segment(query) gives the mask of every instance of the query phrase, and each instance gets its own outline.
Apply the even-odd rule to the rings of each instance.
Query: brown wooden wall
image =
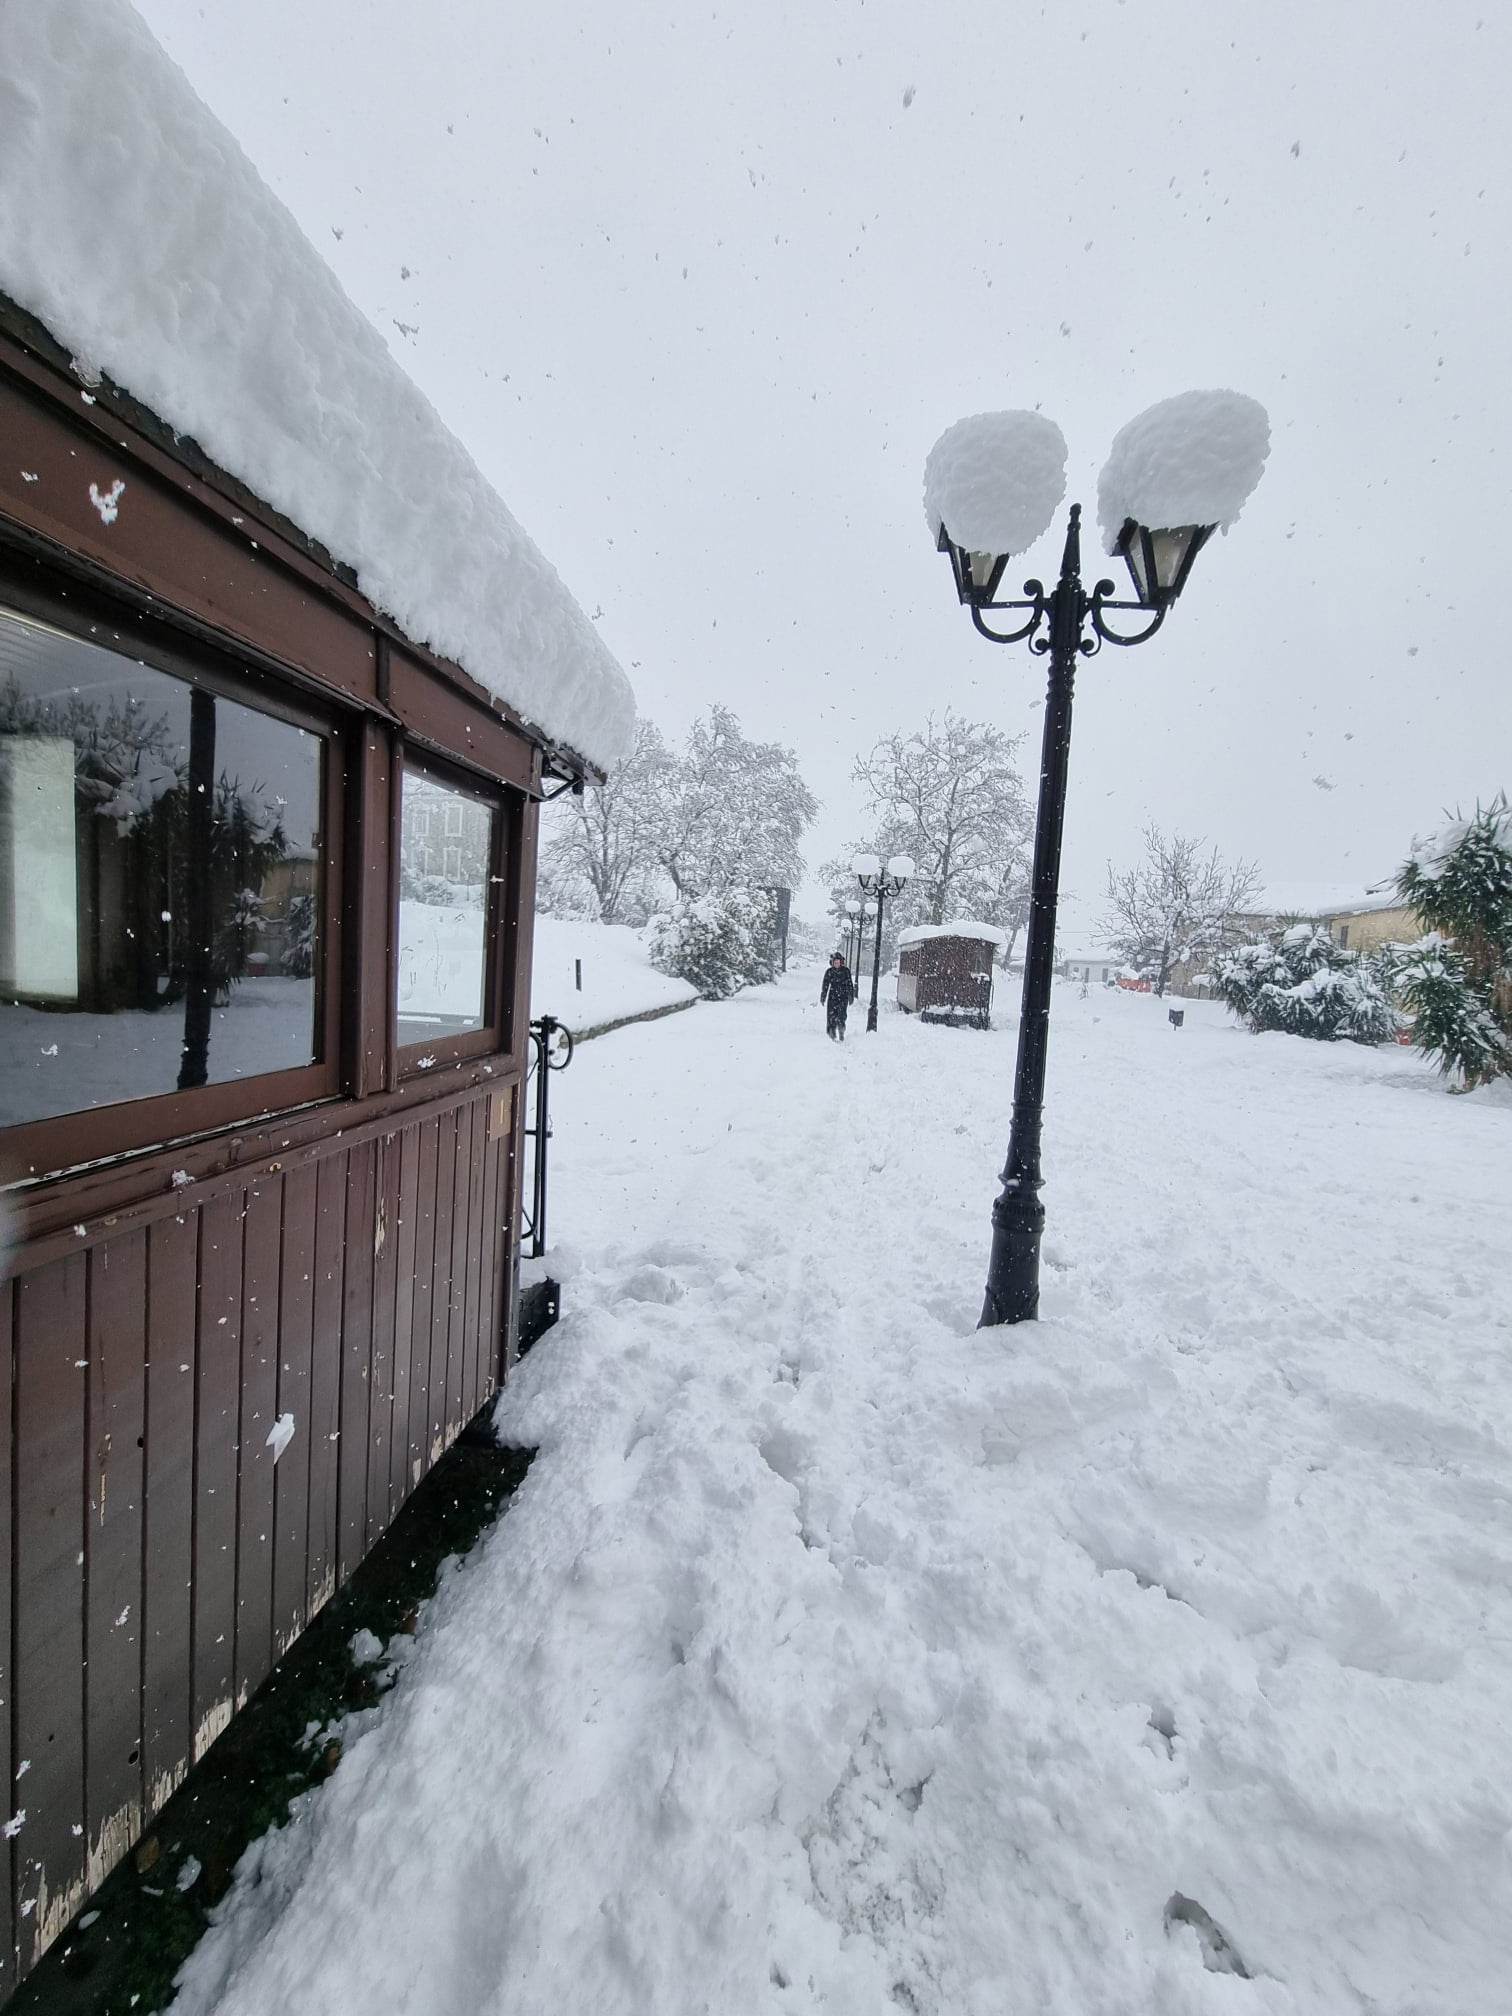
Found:
[[[501,1372],[513,1200],[514,1089],[485,1086],[435,1101],[404,1123],[319,1142],[284,1166],[189,1187],[159,1213],[117,1229],[87,1227],[72,1249],[0,1286],[0,1345],[8,1345],[14,1379],[0,1382],[0,1444],[10,1468],[0,1499],[0,1576],[15,1581],[4,1663],[0,1745],[22,1823],[9,1841],[0,1991],[26,1972],[388,1524],[409,1492],[495,1390]],[[267,1435],[286,1412],[296,1430],[276,1463]]]
[[[259,1080],[66,1117],[56,1143],[0,1139],[0,1182],[12,1183],[13,1274],[0,1280],[0,1523],[0,1762],[12,1792],[0,1866],[0,1998],[27,1972],[321,1605],[353,1570],[433,1463],[494,1392],[512,1352],[521,1079],[527,1044],[537,812],[543,753],[536,738],[464,673],[403,638],[314,548],[109,386],[81,402],[62,355],[0,302],[0,433],[16,451],[0,467],[0,564],[8,598],[36,597],[35,616],[137,627],[144,652],[206,653],[329,714],[339,803],[331,819],[328,1071],[318,1087]],[[399,766],[415,751],[497,791],[507,833],[492,952],[490,1029],[456,1040],[434,1069],[421,1070],[397,1050],[394,1011]],[[88,502],[84,467],[101,483],[126,480],[137,507],[107,531]],[[267,1437],[280,1413],[295,1416],[295,1433],[276,1463]]]

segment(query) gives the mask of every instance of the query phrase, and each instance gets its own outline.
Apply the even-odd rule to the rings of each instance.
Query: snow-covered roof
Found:
[[[1118,966],[1121,962],[1119,954],[1111,949],[1103,946],[1083,947],[1077,946],[1067,950],[1056,947],[1056,960],[1058,964]]]
[[[627,678],[562,582],[248,160],[125,0],[27,0],[0,10],[0,289],[40,320],[86,372],[105,374],[353,570],[363,593],[411,638],[456,663],[553,741],[607,769],[629,748],[635,704]]]
[[[1265,887],[1245,908],[1243,915],[1257,917],[1293,917],[1313,919],[1332,916],[1357,914],[1399,907],[1400,900],[1392,890],[1356,884],[1282,883]]]
[[[1193,525],[1231,526],[1261,476],[1269,448],[1269,422],[1265,410],[1256,400],[1232,391],[1189,391],[1154,404],[1123,427],[1114,440],[1098,484],[1099,518],[1107,552],[1114,553],[1121,528],[1128,518],[1153,529]]]
[[[1007,951],[1007,937],[998,927],[970,920],[960,920],[941,925],[918,925],[907,927],[900,932],[897,941],[900,949],[925,941],[942,938],[962,938],[989,943],[1001,952]]]
[[[949,427],[930,450],[925,469],[925,509],[932,537],[938,538],[942,523],[955,544],[969,551],[1011,556],[1028,550],[1049,526],[1065,489],[1066,443],[1059,427],[1043,415],[1029,411],[1009,411],[968,416]]]

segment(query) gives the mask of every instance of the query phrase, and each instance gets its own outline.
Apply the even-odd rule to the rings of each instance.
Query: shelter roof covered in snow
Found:
[[[918,925],[907,927],[900,932],[897,941],[900,949],[930,940],[942,938],[962,938],[989,943],[999,952],[1006,952],[1008,942],[1005,934],[996,926],[969,920],[960,920],[941,925]]]
[[[125,0],[29,0],[0,10],[0,289],[72,352],[81,376],[105,375],[353,571],[360,591],[413,640],[455,663],[555,743],[607,769],[626,751],[633,730],[634,698],[624,673],[552,568],[226,131]]]

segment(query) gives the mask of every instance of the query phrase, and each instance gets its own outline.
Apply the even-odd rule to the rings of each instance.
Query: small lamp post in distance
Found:
[[[1135,646],[1154,636],[1185,586],[1197,556],[1217,529],[1228,530],[1261,476],[1269,447],[1269,421],[1258,402],[1233,392],[1191,392],[1157,403],[1119,431],[1098,483],[1099,514],[1108,552],[1126,560],[1135,599],[1119,602],[1112,579],[1084,590],[1080,570],[1080,505],[1070,507],[1058,581],[1048,592],[1037,578],[1025,581],[1022,598],[998,598],[1007,565],[1048,530],[1064,494],[1066,449],[1060,429],[1038,412],[987,413],[957,422],[938,440],[925,465],[925,506],[937,547],[950,558],[958,598],[981,636],[1001,645],[1022,642],[1049,664],[1022,1001],[1009,1146],[992,1215],[993,1237],[980,1328],[1037,1318],[1040,1250],[1043,1227],[1041,1139],[1060,861],[1076,663],[1108,644]],[[1106,620],[1121,611],[1146,619],[1132,631]],[[994,611],[1015,611],[1009,629],[996,628],[987,618]]]
[[[843,907],[846,919],[845,936],[846,962],[854,975],[859,957],[859,919],[861,907],[859,899],[852,897],[845,900]]]
[[[867,1023],[867,1032],[876,1032],[878,1025],[878,997],[884,905],[886,900],[900,893],[915,870],[914,860],[906,855],[891,856],[884,869],[876,854],[862,853],[853,857],[852,869],[864,894],[875,901],[876,921],[872,981]]]

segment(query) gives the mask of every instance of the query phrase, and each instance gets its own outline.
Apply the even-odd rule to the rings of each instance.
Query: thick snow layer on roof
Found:
[[[1153,405],[1123,427],[1116,436],[1098,485],[1099,518],[1107,552],[1114,553],[1119,532],[1128,518],[1153,529],[1212,524],[1227,530],[1260,479],[1269,450],[1269,422],[1265,409],[1253,398],[1227,390],[1188,391]]]
[[[0,8],[0,286],[86,365],[106,374],[356,572],[363,593],[410,637],[452,660],[553,740],[608,768],[629,747],[635,703],[626,677],[552,569],[246,158],[124,0],[30,0]]]
[[[962,938],[990,943],[1000,952],[1007,952],[1007,936],[996,926],[969,920],[960,920],[941,925],[919,925],[907,927],[900,932],[897,941],[900,948],[939,938]]]
[[[1267,886],[1247,905],[1243,914],[1262,917],[1294,917],[1312,919],[1395,908],[1401,900],[1393,893],[1356,884],[1285,883]]]
[[[925,507],[931,533],[937,540],[942,522],[957,545],[969,551],[1011,556],[1025,551],[1047,530],[1065,490],[1066,444],[1059,428],[1043,415],[1026,410],[973,415],[950,426],[930,450],[925,469]]]

